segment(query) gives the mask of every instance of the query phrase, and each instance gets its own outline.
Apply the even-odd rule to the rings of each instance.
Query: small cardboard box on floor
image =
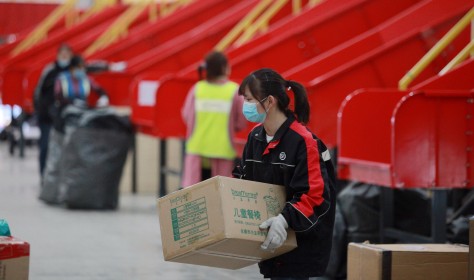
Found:
[[[27,242],[19,240],[14,237],[6,236],[0,236],[0,280],[27,280],[29,275],[29,245]]]
[[[469,280],[474,280],[474,217],[473,215],[470,219],[469,240]]]
[[[440,244],[362,244],[350,243],[348,255],[348,280],[408,280],[440,279],[461,280],[468,279],[468,247],[464,245]]]
[[[287,241],[273,253],[264,251],[259,247],[265,239],[267,231],[259,231],[259,225],[267,219],[280,213],[285,203],[285,187],[243,180],[217,176],[192,186],[168,195],[158,200],[159,215],[164,259],[168,261],[232,269],[238,269],[292,250],[297,247],[296,238],[293,231],[289,231]]]

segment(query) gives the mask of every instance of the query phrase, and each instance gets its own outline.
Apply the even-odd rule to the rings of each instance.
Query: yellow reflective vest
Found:
[[[223,84],[212,84],[205,81],[199,81],[195,87],[195,120],[194,129],[186,144],[186,152],[190,154],[200,155],[201,156],[211,158],[234,159],[237,154],[232,144],[232,140],[229,136],[229,124],[230,114],[235,93],[238,86],[236,83],[230,81]]]

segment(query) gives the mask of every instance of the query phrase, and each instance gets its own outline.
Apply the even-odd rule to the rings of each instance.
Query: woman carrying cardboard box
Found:
[[[287,202],[281,214],[264,222],[259,226],[263,230],[268,229],[267,238],[261,247],[265,250],[274,250],[282,245],[287,237],[287,228],[293,229],[296,233],[298,248],[290,252],[259,263],[260,271],[265,278],[280,279],[304,279],[324,275],[329,259],[332,242],[332,235],[335,216],[335,179],[334,168],[330,160],[329,152],[323,142],[314,135],[305,125],[309,119],[310,110],[305,88],[295,81],[287,81],[278,73],[270,69],[260,69],[247,76],[239,87],[239,94],[244,95],[243,115],[251,122],[259,123],[250,133],[243,153],[241,165],[234,170],[234,176],[249,180],[286,186]],[[290,109],[290,92],[294,94],[294,110]]]

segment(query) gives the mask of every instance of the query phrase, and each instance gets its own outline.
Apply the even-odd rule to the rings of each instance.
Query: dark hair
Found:
[[[69,68],[73,68],[85,66],[85,62],[82,56],[78,55],[74,55],[71,59],[70,63]]]
[[[244,95],[246,87],[248,88],[253,97],[255,97],[260,102],[263,108],[262,100],[271,95],[277,100],[278,108],[288,116],[290,115],[294,115],[300,123],[306,124],[309,120],[310,108],[305,88],[300,83],[289,80],[285,80],[282,76],[272,69],[264,68],[252,73],[245,78],[241,84],[239,90],[239,95]],[[294,104],[295,106],[294,111],[290,109],[290,98],[288,94],[289,89],[294,93]]]
[[[203,79],[203,75],[204,69],[206,72],[206,80],[212,80],[217,78],[225,74],[226,68],[228,65],[228,60],[226,56],[221,52],[213,51],[206,56],[204,62],[198,68],[199,79]]]
[[[58,47],[57,51],[58,53],[64,50],[68,51],[72,53],[73,53],[73,51],[70,45],[66,44],[67,43],[63,43]]]

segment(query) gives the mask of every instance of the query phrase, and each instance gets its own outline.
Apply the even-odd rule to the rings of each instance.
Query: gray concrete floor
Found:
[[[25,158],[21,159],[17,156],[11,157],[8,153],[6,144],[0,141],[0,217],[8,221],[13,235],[29,242],[31,246],[30,267],[30,280],[56,280],[133,279],[147,280],[152,279],[262,279],[255,265],[247,268],[235,271],[166,262],[163,260],[159,226],[156,210],[155,197],[151,195],[139,195],[123,194],[120,199],[120,207],[118,211],[72,211],[46,205],[37,199],[39,191],[39,181],[37,159],[37,149],[32,147],[27,148]]]

